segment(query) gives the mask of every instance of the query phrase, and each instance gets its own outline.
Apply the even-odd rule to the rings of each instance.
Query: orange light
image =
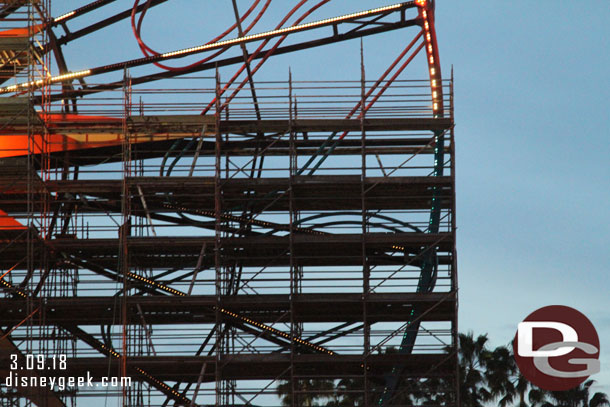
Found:
[[[426,0],[416,0],[415,2],[417,6],[424,7],[426,4]]]

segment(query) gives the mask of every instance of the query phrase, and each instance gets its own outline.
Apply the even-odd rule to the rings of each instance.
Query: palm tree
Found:
[[[490,392],[494,397],[499,398],[499,407],[509,407],[516,400],[515,407],[610,407],[610,401],[605,393],[597,392],[589,399],[590,388],[596,381],[590,380],[578,387],[567,391],[557,392],[546,391],[532,384],[521,374],[516,365],[511,345],[504,347],[498,347],[492,352],[485,354],[483,363],[486,369],[485,373]],[[551,403],[549,399],[555,402]]]
[[[590,389],[595,382],[590,379],[577,388],[562,392],[551,392],[538,388],[522,376],[516,364],[512,351],[512,346],[500,346],[492,350],[487,347],[488,339],[486,334],[475,337],[473,333],[459,334],[459,363],[461,407],[482,407],[489,406],[491,402],[497,401],[499,407],[610,407],[610,401],[605,393],[597,392],[590,397]],[[295,386],[295,405],[306,407],[320,406],[333,407],[356,407],[364,405],[363,380],[358,378],[345,378],[336,382],[332,380],[299,380]],[[400,390],[392,402],[402,405],[442,406],[455,404],[454,395],[448,390],[453,387],[444,377],[422,379],[402,378],[399,386]],[[284,382],[277,387],[283,406],[292,406],[292,385],[288,382]],[[368,393],[370,398],[369,405],[373,405],[383,390],[385,384],[370,382]],[[389,353],[398,352],[390,347],[385,351]]]
[[[610,407],[610,401],[606,393],[600,392],[596,392],[590,399],[590,388],[596,382],[593,380],[588,380],[576,388],[565,391],[555,391],[547,392],[547,395],[554,403],[548,402],[541,407]]]
[[[364,399],[362,390],[363,388],[363,380],[359,378],[344,378],[338,382],[336,390],[336,400],[328,404],[327,407],[358,407],[364,405]]]
[[[335,385],[333,380],[323,379],[300,379],[296,381],[293,393],[292,383],[288,381],[280,383],[277,388],[278,395],[280,396],[283,406],[293,406],[293,396],[295,397],[295,406],[306,407],[324,406],[328,404],[317,404],[327,399],[332,399],[334,396]]]
[[[489,351],[487,347],[488,340],[487,335],[480,335],[475,339],[472,332],[465,334],[459,334],[459,364],[461,405],[465,407],[484,407],[484,403],[493,399],[493,396],[487,387],[486,366],[486,361],[489,357]]]
[[[459,340],[458,359],[459,363],[461,407],[482,407],[492,400],[514,393],[514,388],[511,378],[516,368],[509,352],[506,348],[501,347],[491,351],[487,347],[488,340],[487,335],[480,335],[475,338],[472,332],[459,334]],[[429,405],[433,406],[454,405],[456,396],[449,390],[454,386],[443,378],[430,378],[418,381],[418,391],[412,393],[414,397],[420,405]],[[505,399],[500,401],[499,407],[507,407],[512,400],[511,396]]]
[[[491,351],[486,351],[482,356],[482,363],[485,370],[484,374],[490,394],[493,399],[498,399],[498,407],[505,407],[509,406],[517,395],[521,396],[521,400],[527,388],[521,387],[519,381],[515,383],[514,378],[517,372],[517,368],[510,350],[506,347],[500,346]]]
[[[357,407],[364,406],[365,394],[364,378],[343,378],[338,383],[334,400],[327,404],[326,407]],[[396,391],[391,400],[391,405],[411,405],[414,403],[413,398],[421,389],[420,381],[409,377],[402,377],[398,385]],[[368,380],[368,405],[371,406],[376,406],[385,388],[385,381],[378,378]],[[400,352],[395,347],[389,347],[378,352],[382,353],[393,354]]]
[[[485,372],[489,388],[493,398],[498,400],[498,407],[504,407],[513,406],[516,400],[516,407],[541,407],[546,400],[546,392],[531,384],[520,372],[516,364],[512,350],[512,346],[507,346],[500,346],[485,355],[484,365],[486,370]]]

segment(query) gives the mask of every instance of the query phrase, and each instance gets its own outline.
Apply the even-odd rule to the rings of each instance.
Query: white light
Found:
[[[19,89],[26,89],[32,86],[40,86],[44,84],[50,84],[72,79],[83,77],[89,75],[92,71],[88,69],[89,70],[85,70],[64,74],[57,76],[48,78],[44,80],[42,79],[37,80],[10,86],[2,88],[0,88],[0,93],[4,93],[11,92],[15,91]]]
[[[193,53],[216,49],[275,36],[282,35],[302,30],[326,25],[342,21],[350,20],[365,16],[403,8],[405,3],[396,4],[341,16],[295,26],[265,32],[213,43],[165,53],[160,55],[161,59],[169,58]],[[0,88],[0,93],[11,92],[20,89],[26,89],[31,86],[39,86],[45,83],[49,84],[86,76],[91,74],[91,70],[83,70],[46,79]],[[76,13],[73,11],[54,19],[55,22],[65,19]],[[425,0],[421,3],[425,4]]]
[[[64,80],[73,79],[75,78],[89,75],[91,72],[91,70],[82,70],[84,71],[79,71],[71,73],[69,73],[50,78],[49,81],[52,83],[59,82]],[[40,80],[36,82],[38,82],[42,83],[44,81]]]
[[[317,21],[294,26],[236,38],[213,43],[165,53],[161,54],[161,58],[168,58],[181,55],[215,49],[237,44],[248,42],[269,37],[276,36],[325,25],[341,21],[349,20],[386,11],[398,9],[404,6],[403,2],[398,4],[373,9],[366,11],[358,12],[346,15]]]
[[[52,20],[56,23],[66,19],[76,14],[76,11],[72,11],[53,19],[55,20]]]

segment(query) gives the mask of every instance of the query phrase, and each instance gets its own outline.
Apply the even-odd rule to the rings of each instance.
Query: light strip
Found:
[[[442,92],[441,84],[437,83],[436,75],[434,51],[434,45],[432,41],[431,30],[427,9],[420,11],[424,21],[423,27],[425,34],[426,49],[430,75],[431,77],[432,99],[432,108],[434,114],[438,113],[439,109],[442,105],[442,97],[438,94]],[[415,1],[421,7],[425,7],[426,1]]]
[[[22,292],[22,291],[18,289],[8,282],[1,278],[0,283],[1,284],[8,288],[12,290],[14,290],[15,293],[24,298],[27,298],[27,295]]]
[[[76,14],[76,11],[72,11],[58,17],[54,18],[53,22],[56,23],[57,23],[70,17]]]
[[[165,383],[157,379],[142,369],[138,367],[133,368],[140,374],[144,376],[150,380],[154,382],[159,386],[164,388],[165,390],[170,392],[175,396],[181,399],[190,403],[190,400],[185,397],[181,394],[176,391]]]
[[[245,322],[286,338],[303,345],[308,346],[322,352],[332,355],[334,354],[334,352],[297,337],[293,337],[281,331],[258,322],[231,312],[222,308],[219,310],[225,314],[241,320]],[[171,288],[157,282],[132,273],[128,273],[129,277],[148,284],[179,296],[187,296],[187,294]],[[115,352],[109,349],[108,350],[110,353],[114,352],[113,356],[118,357],[119,355]]]
[[[47,78],[9,86],[8,87],[0,88],[0,93],[5,93],[23,90],[27,90],[31,86],[37,87],[41,86],[45,84],[50,84],[83,77],[89,75],[92,71],[89,69],[85,70],[69,73]]]
[[[303,340],[297,337],[292,337],[288,334],[266,325],[227,310],[223,308],[221,308],[218,310],[222,313],[241,320],[245,322],[283,337],[299,344],[308,346],[317,350],[321,352],[324,352],[330,355],[336,354],[332,351],[314,344],[308,341]]]
[[[186,296],[188,295],[180,291],[174,289],[163,284],[157,282],[153,280],[148,279],[139,275],[130,272],[126,274],[131,278],[143,282],[152,286],[173,294],[175,295],[182,296]]]
[[[161,58],[167,58],[220,48],[227,46],[244,43],[261,39],[318,27],[329,24],[380,13],[395,10],[404,7],[406,3],[401,3],[373,9],[318,21],[280,29],[265,32],[213,43],[165,53],[160,55]]]
[[[265,32],[236,38],[165,53],[160,55],[123,62],[100,67],[52,77],[45,80],[40,80],[14,85],[8,87],[0,88],[0,93],[5,93],[24,90],[32,86],[38,86],[60,82],[64,80],[79,78],[90,75],[93,71],[95,74],[107,72],[128,66],[141,65],[146,63],[184,56],[195,53],[217,49],[258,40],[315,28],[336,23],[385,12],[397,10],[409,5],[411,3],[398,3],[396,4],[377,8],[336,17]],[[67,18],[72,15],[71,12],[54,19],[55,22]]]
[[[170,392],[175,396],[190,402],[190,400],[186,398],[179,393],[163,382],[157,379],[142,369],[138,367],[134,367],[135,372],[136,371],[150,380],[155,382],[159,386],[163,387],[166,390]],[[112,356],[118,360],[121,356],[119,353],[103,344],[104,343],[98,343],[102,350],[104,352],[108,355]]]

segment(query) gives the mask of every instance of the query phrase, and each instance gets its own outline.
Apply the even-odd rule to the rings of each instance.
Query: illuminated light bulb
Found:
[[[434,91],[433,94],[433,98],[436,99],[437,97],[437,91]]]
[[[426,21],[424,25],[425,29],[428,30],[429,30],[429,23]]]
[[[433,106],[433,110],[436,110],[434,111],[438,110],[438,103],[434,103]]]
[[[428,52],[431,53],[433,52],[433,49],[431,44],[429,44],[428,47]]]
[[[434,57],[432,56],[430,56],[429,59],[430,64],[433,64],[434,62]]]
[[[426,36],[427,41],[431,41],[431,37],[430,33],[427,33]]]
[[[437,86],[437,82],[436,79],[434,79],[431,81],[432,87],[436,87]]]
[[[435,75],[435,68],[430,68],[430,71],[431,75]]]
[[[424,10],[422,14],[424,18],[427,18],[427,11]]]

